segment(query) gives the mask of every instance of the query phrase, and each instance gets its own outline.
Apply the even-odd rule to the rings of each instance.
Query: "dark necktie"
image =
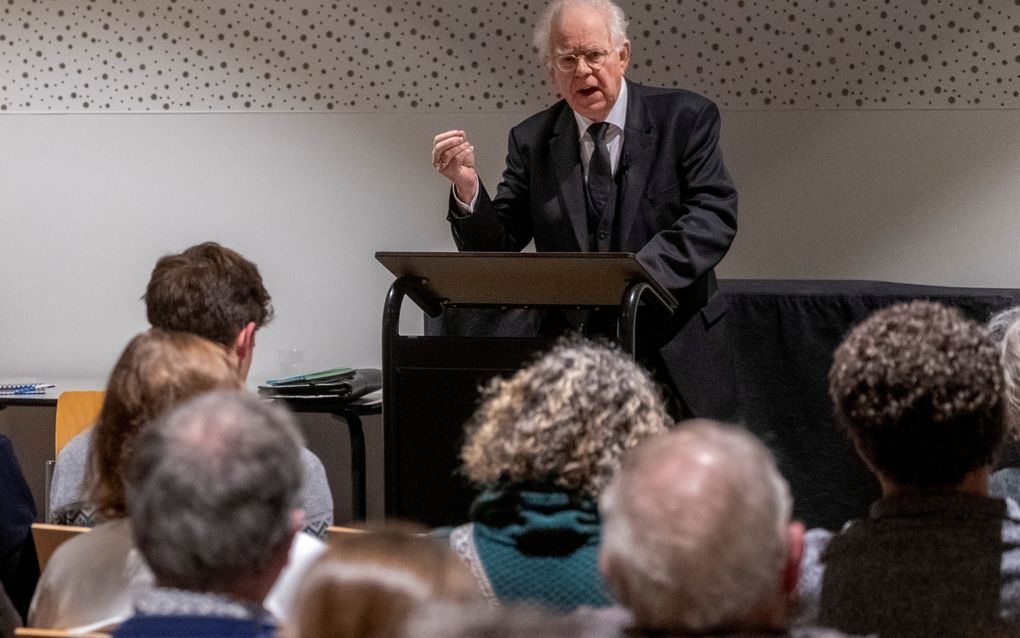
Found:
[[[588,170],[587,188],[595,212],[600,218],[606,209],[612,188],[613,182],[609,151],[605,138],[610,128],[610,124],[606,122],[598,122],[590,125],[587,130],[594,143],[594,150],[590,159]]]

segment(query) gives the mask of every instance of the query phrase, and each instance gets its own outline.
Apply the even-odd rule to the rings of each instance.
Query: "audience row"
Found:
[[[767,447],[743,427],[702,420],[671,423],[655,383],[631,358],[608,346],[575,339],[563,341],[517,374],[492,380],[466,430],[462,471],[480,490],[464,526],[432,530],[392,525],[331,537],[331,548],[317,538],[333,520],[321,465],[305,447],[289,412],[241,390],[251,360],[255,330],[272,317],[272,305],[253,264],[217,244],[204,244],[159,260],[145,296],[152,328],[131,340],[112,372],[99,420],[59,456],[52,499],[62,520],[97,525],[58,549],[40,580],[26,621],[32,626],[133,636],[289,636],[539,636],[743,635],[1020,636],[1020,471],[992,471],[1020,427],[1020,311],[998,317],[986,328],[945,306],[919,300],[882,309],[853,329],[834,354],[828,385],[837,421],[882,488],[868,514],[836,531],[805,528],[794,519],[791,493]],[[0,633],[13,613],[0,604]]]

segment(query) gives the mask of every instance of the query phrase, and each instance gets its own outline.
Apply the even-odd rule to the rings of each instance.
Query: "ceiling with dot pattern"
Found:
[[[537,110],[551,102],[551,90],[530,46],[530,32],[543,3],[514,0],[373,2],[140,0],[0,0],[0,110],[10,112],[320,112]],[[833,109],[1016,108],[1020,103],[1020,0],[664,0],[654,3],[621,2],[629,17],[634,59],[628,76],[643,83],[690,88],[713,98],[723,109]]]

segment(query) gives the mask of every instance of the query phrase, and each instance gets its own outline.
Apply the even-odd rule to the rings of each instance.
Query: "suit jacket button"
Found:
[[[604,230],[600,230],[599,229],[598,234],[599,239],[606,239],[608,236],[608,231]]]

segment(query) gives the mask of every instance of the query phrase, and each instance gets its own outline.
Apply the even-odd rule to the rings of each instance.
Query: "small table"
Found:
[[[354,520],[365,521],[367,513],[366,468],[365,440],[361,416],[382,414],[382,403],[381,390],[354,400],[346,401],[337,398],[299,397],[272,399],[272,401],[284,403],[295,413],[319,413],[330,414],[347,424],[351,449],[351,465],[352,513]]]
[[[14,377],[10,378],[0,378],[0,384],[5,385],[9,384],[36,383],[55,384],[55,387],[46,389],[44,394],[0,395],[0,410],[9,407],[23,406],[34,407],[55,407],[60,394],[65,391],[91,391],[96,390],[101,391],[105,389],[105,379],[92,377],[72,378],[40,378]]]
[[[338,399],[304,398],[278,399],[296,413],[323,413],[330,414],[346,423],[351,444],[352,514],[355,520],[365,520],[367,511],[365,441],[361,416],[382,414],[382,401],[381,392],[376,392],[352,401],[342,401]],[[31,383],[53,383],[56,387],[47,389],[44,394],[0,395],[0,409],[17,406],[38,407],[55,407],[60,393],[71,390],[104,390],[106,380],[95,378],[59,378],[45,379],[19,377],[15,378],[0,378],[0,384]]]

